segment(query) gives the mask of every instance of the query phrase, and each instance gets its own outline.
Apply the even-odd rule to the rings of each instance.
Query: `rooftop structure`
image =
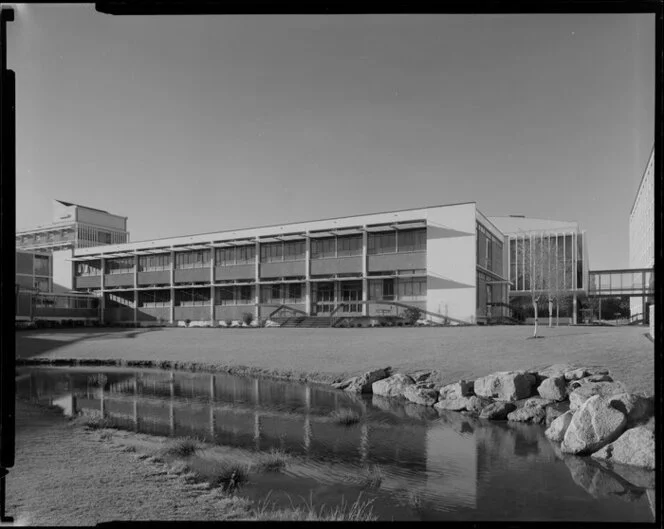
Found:
[[[130,239],[127,230],[127,217],[115,215],[102,210],[59,200],[53,200],[53,220],[50,224],[22,231],[16,233],[16,245],[17,249],[46,252],[76,248],[82,248],[110,244],[125,243]]]

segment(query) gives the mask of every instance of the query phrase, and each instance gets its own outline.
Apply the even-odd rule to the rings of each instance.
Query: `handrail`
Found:
[[[330,327],[334,327],[343,317],[336,317],[335,319],[334,315],[343,307],[348,305],[347,303],[343,302],[338,304],[337,304],[333,310],[331,311],[329,316],[330,318]]]
[[[270,313],[267,317],[268,320],[273,318],[275,314],[284,309],[287,309],[301,314],[305,316],[307,316],[307,315],[306,311],[292,307],[286,304],[283,304],[278,306],[275,310]],[[265,306],[267,305],[262,305]]]

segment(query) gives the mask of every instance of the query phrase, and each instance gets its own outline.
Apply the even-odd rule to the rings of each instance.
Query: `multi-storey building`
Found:
[[[630,268],[637,269],[654,267],[654,146],[639,185],[630,214],[629,223],[629,256]],[[630,301],[630,308],[632,316],[642,314],[647,317],[644,313],[646,303],[644,299],[633,296]]]
[[[374,318],[380,316],[402,316],[408,307],[417,307],[431,319],[473,323],[509,316],[509,238],[472,203],[465,203],[170,238],[75,250],[72,257],[75,267],[72,287],[80,291],[93,292],[101,298],[103,316],[106,321],[162,322],[191,321],[215,322],[240,319],[246,311],[263,320],[281,311],[310,316],[346,316],[358,318]],[[576,274],[578,262],[584,263],[585,240],[577,229],[569,231],[574,254],[567,262],[574,267],[567,284],[571,290],[582,290],[586,280]],[[566,247],[561,238],[560,244],[563,254]]]
[[[491,217],[492,222],[506,235],[509,246],[506,271],[510,284],[509,294],[512,305],[521,305],[528,311],[532,294],[542,294],[549,298],[555,298],[558,313],[569,318],[576,324],[578,311],[578,299],[586,296],[588,285],[588,263],[586,233],[579,229],[578,223],[535,218],[513,215],[505,217]],[[540,303],[539,312],[543,315],[548,313],[548,303]]]
[[[50,292],[52,289],[52,256],[49,254],[17,250],[15,255],[16,271],[16,284],[19,289],[34,290],[42,292]]]
[[[126,243],[130,239],[127,230],[127,218],[109,213],[105,211],[58,200],[53,200],[53,222],[47,225],[28,230],[21,231],[16,233],[16,248],[34,251],[54,251],[75,248],[81,248],[112,244]]]

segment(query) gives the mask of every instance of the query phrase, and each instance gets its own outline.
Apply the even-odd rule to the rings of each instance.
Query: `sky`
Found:
[[[42,5],[18,5],[15,21],[8,24],[8,65],[17,76],[17,230],[51,222],[51,199],[67,200],[127,217],[131,241],[471,201],[487,216],[520,215],[577,222],[588,233],[590,269],[628,267],[629,212],[654,142],[655,14],[231,16],[165,16],[119,17],[95,12],[93,5]]]

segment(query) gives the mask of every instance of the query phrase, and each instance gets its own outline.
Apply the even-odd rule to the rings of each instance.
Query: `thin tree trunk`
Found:
[[[533,300],[533,304],[534,312],[535,323],[533,337],[535,338],[537,337],[538,327],[538,308],[537,301]]]
[[[553,302],[551,298],[550,297],[548,301],[549,315],[549,323],[548,325],[550,329],[552,327],[553,309]]]
[[[556,301],[556,327],[560,326],[559,325],[559,303],[557,299]]]

